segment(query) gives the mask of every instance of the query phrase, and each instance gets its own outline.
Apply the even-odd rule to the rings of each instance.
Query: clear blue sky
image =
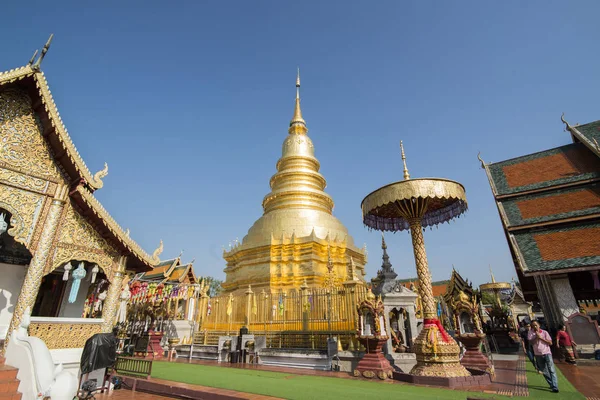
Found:
[[[65,124],[90,170],[99,170],[106,160],[111,170],[97,196],[121,225],[150,253],[161,238],[166,242],[163,258],[175,256],[184,248],[184,261],[195,257],[198,274],[224,277],[221,246],[244,235],[258,216],[292,116],[296,67],[302,68],[302,109],[335,205],[334,214],[347,226],[359,246],[366,242],[369,250],[368,278],[372,277],[381,264],[380,235],[362,226],[360,204],[364,196],[374,189],[403,177],[398,141],[404,141],[412,177],[436,176],[457,180],[466,186],[470,209],[465,217],[427,233],[425,239],[434,280],[448,279],[453,264],[467,278],[478,284],[487,281],[489,263],[498,279],[509,280],[515,273],[489,186],[476,158],[479,149],[487,163],[570,143],[559,118],[563,110],[571,123],[598,120],[600,3],[593,1],[432,2],[426,1],[351,2],[345,1],[129,1],[9,2],[2,6],[0,70],[23,66],[36,48],[41,48],[52,31],[56,36],[43,66]],[[416,276],[409,234],[387,235],[391,260],[400,278]]]

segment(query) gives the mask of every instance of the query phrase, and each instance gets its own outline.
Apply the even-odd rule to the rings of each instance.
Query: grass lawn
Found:
[[[406,396],[411,399],[431,400],[436,399],[457,399],[464,400],[469,396],[480,398],[491,398],[506,399],[507,397],[476,392],[468,392],[445,389],[412,386],[407,384],[395,384],[329,377],[294,375],[285,373],[228,368],[195,364],[184,364],[164,362],[153,362],[152,377],[186,383],[232,390],[289,399],[323,399],[364,400],[373,397],[375,391],[377,398],[401,398],[398,396]],[[550,393],[553,399],[559,399],[555,394]]]
[[[555,365],[556,372],[557,372],[559,392],[558,394],[551,392],[547,383],[543,375],[537,373],[530,362],[527,360],[526,366],[527,370],[527,380],[529,389],[530,397],[535,399],[580,400],[585,400],[585,397],[575,389],[571,383],[567,380],[559,369]]]

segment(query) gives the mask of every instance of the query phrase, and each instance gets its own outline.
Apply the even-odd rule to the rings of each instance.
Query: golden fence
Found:
[[[363,285],[353,287],[341,287],[328,289],[322,288],[310,288],[284,292],[268,292],[262,291],[236,295],[222,295],[199,302],[199,309],[200,331],[215,331],[234,334],[243,326],[248,327],[250,333],[265,334],[268,338],[275,337],[276,333],[286,332],[291,333],[296,332],[300,335],[312,332],[329,333],[356,331],[357,315],[356,307],[366,296],[366,289]],[[281,339],[271,339],[276,342]]]

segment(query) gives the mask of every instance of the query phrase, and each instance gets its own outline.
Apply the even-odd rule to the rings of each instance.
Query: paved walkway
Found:
[[[556,365],[573,386],[588,399],[600,399],[600,366],[580,365],[576,366],[561,362],[557,362]]]

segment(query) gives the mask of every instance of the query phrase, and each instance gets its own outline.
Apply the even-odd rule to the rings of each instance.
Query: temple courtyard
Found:
[[[153,362],[152,378],[136,380],[137,391],[133,392],[127,386],[132,385],[135,379],[126,377],[124,388],[96,397],[104,399],[152,399],[175,398],[230,399],[363,399],[376,393],[378,397],[395,396],[408,396],[412,399],[497,399],[512,397],[532,397],[536,399],[557,398],[556,394],[550,392],[542,376],[536,373],[523,356],[499,356],[495,362],[496,374],[490,386],[461,390],[445,389],[421,385],[411,385],[392,380],[380,381],[353,378],[350,373],[316,371],[243,364],[219,364],[208,361]],[[561,399],[597,399],[600,395],[600,387],[596,381],[600,373],[600,366],[591,364],[576,366],[556,362]]]

